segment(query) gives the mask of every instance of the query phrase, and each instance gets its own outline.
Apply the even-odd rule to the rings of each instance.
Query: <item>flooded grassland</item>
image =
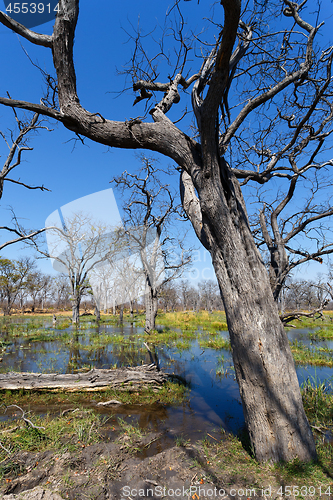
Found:
[[[324,320],[294,322],[295,328],[287,330],[303,395],[304,405],[317,440],[319,462],[315,464],[261,465],[254,461],[244,427],[244,420],[238,387],[235,379],[225,316],[221,313],[202,313],[197,315],[190,313],[171,313],[159,316],[158,330],[149,336],[144,333],[143,317],[127,318],[123,326],[112,316],[103,316],[100,324],[96,324],[92,317],[83,317],[79,329],[73,328],[67,318],[59,318],[55,327],[50,316],[2,318],[0,348],[0,372],[77,373],[96,368],[115,368],[156,362],[162,370],[174,374],[173,379],[160,389],[147,389],[139,391],[72,392],[2,391],[0,421],[0,493],[15,494],[38,486],[56,491],[64,498],[120,498],[122,484],[147,480],[158,484],[186,484],[194,495],[196,486],[219,485],[225,489],[225,498],[246,498],[246,488],[252,486],[257,498],[264,497],[268,487],[273,487],[270,498],[284,498],[284,492],[278,488],[291,482],[304,488],[288,498],[333,498],[333,455],[331,437],[333,410],[331,387],[333,372],[333,322],[328,314]],[[118,404],[106,407],[97,403],[116,399]],[[318,495],[318,488],[326,486],[325,495]],[[33,425],[25,424],[22,417],[28,418]],[[236,496],[229,492],[236,488]]]

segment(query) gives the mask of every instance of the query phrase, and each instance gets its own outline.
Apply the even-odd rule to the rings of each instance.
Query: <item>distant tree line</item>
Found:
[[[180,311],[180,310],[197,312],[200,310],[206,310],[210,312],[214,310],[223,310],[223,306],[217,282],[213,280],[200,280],[195,287],[189,280],[184,280],[184,279],[167,283],[161,287],[159,294],[159,308],[165,312]]]
[[[179,280],[168,284],[161,288],[159,298],[159,308],[165,311],[190,310],[196,312],[200,310],[205,310],[211,312],[214,310],[223,310],[223,306],[220,296],[217,283],[212,280],[202,280],[195,286],[188,280]],[[332,298],[333,273],[330,271],[329,275],[325,277],[321,276],[316,279],[309,280],[303,279],[293,279],[289,278],[284,285],[278,303],[281,315],[287,311],[311,311],[321,307],[327,298]],[[331,300],[325,308],[329,310],[333,310],[333,301]]]
[[[0,259],[0,306],[4,315],[10,315],[13,310],[24,313],[27,310],[34,313],[37,309],[42,311],[52,307],[58,310],[70,308],[71,307],[69,282],[67,277],[63,275],[51,276],[38,270],[35,260],[28,257],[24,257],[16,260],[12,260],[3,258]]]
[[[281,312],[290,311],[300,311],[304,310],[309,311],[320,307],[324,304],[326,299],[332,298],[332,278],[331,274],[325,279],[322,277],[312,280],[300,279],[288,279],[283,287],[281,295],[279,298],[279,307]],[[333,303],[331,300],[325,308],[331,310],[333,309]]]
[[[42,312],[50,309],[59,311],[64,310],[70,310],[72,306],[71,288],[68,276],[61,274],[53,276],[44,273],[38,269],[36,261],[28,257],[23,257],[16,260],[0,258],[0,306],[4,315],[9,315],[13,312]],[[158,292],[158,309],[164,312],[183,311],[191,311],[196,312],[203,310],[210,312],[218,310],[224,310],[217,283],[213,280],[202,280],[195,284],[191,280],[181,279],[167,282],[160,286]],[[327,277],[320,277],[315,280],[297,279],[288,279],[279,298],[279,308],[281,313],[288,311],[308,311],[319,307],[332,290],[333,275],[332,270]],[[122,309],[141,311],[145,309],[144,296],[133,302],[124,302]],[[88,288],[83,300],[83,307],[85,311],[95,308],[95,303],[91,292]],[[118,308],[113,307],[110,311],[104,307],[104,313],[108,312],[117,313]],[[333,302],[329,303],[327,309],[333,310]]]

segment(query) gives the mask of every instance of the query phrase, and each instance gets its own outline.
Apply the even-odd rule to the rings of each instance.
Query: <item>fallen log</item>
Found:
[[[131,367],[123,367],[116,369],[93,369],[85,373],[67,374],[57,374],[27,373],[10,372],[5,374],[0,374],[0,390],[17,390],[22,389],[31,390],[66,391],[70,392],[81,391],[101,391],[109,389],[136,391],[143,388],[148,388],[159,389],[171,376],[158,370],[154,364]]]

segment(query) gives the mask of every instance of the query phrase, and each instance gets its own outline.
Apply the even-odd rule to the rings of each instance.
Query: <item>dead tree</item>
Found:
[[[145,308],[146,312],[145,331],[148,333],[155,329],[155,325],[158,308],[158,299],[160,287],[181,276],[191,261],[191,251],[183,249],[183,237],[175,238],[176,230],[169,227],[176,222],[176,217],[181,218],[182,214],[181,207],[177,205],[174,194],[169,185],[163,183],[160,178],[166,174],[147,158],[142,158],[143,165],[139,173],[132,173],[125,172],[119,177],[112,180],[126,197],[123,205],[124,217],[124,232],[127,237],[131,253],[139,256],[139,266],[142,270],[144,281]]]
[[[13,109],[18,132],[11,130],[8,137],[2,130],[0,134],[4,142],[8,151],[0,173],[0,199],[2,198],[5,182],[10,182],[24,187],[31,190],[39,189],[49,191],[44,185],[38,186],[33,186],[23,182],[19,179],[12,178],[13,170],[21,165],[22,157],[23,153],[27,151],[32,151],[32,148],[28,145],[29,135],[41,129],[49,130],[47,126],[43,125],[38,113],[34,113],[29,120],[20,118],[14,107]],[[15,235],[15,238],[0,244],[0,250],[14,243],[30,239],[45,231],[45,228],[34,231],[28,231],[20,225],[14,213],[12,215],[13,226],[0,226],[0,230],[6,231]]]
[[[0,98],[1,105],[30,110],[58,120],[71,131],[108,146],[156,151],[173,160],[181,171],[181,194],[184,208],[200,241],[211,255],[227,317],[235,369],[251,443],[258,460],[313,460],[316,456],[315,444],[303,407],[292,356],[271,290],[268,274],[252,235],[240,182],[265,184],[273,179],[293,175],[295,167],[293,157],[288,165],[288,152],[302,144],[304,129],[313,127],[315,121],[329,104],[326,95],[330,85],[332,49],[318,50],[314,44],[320,26],[305,19],[318,18],[305,12],[305,2],[299,5],[288,0],[255,2],[253,9],[248,2],[242,13],[240,0],[221,0],[222,9],[216,6],[213,19],[214,35],[210,29],[196,61],[200,61],[195,70],[188,56],[191,44],[200,37],[185,37],[182,16],[178,28],[173,30],[179,49],[165,55],[171,66],[156,68],[155,59],[141,58],[141,67],[137,66],[138,43],[133,58],[133,85],[140,106],[149,99],[151,121],[144,117],[116,122],[82,106],[77,91],[73,52],[75,31],[78,18],[79,0],[61,0],[52,36],[42,35],[27,29],[1,13],[0,21],[30,42],[51,49],[56,73],[59,106],[55,107],[4,97]],[[255,147],[263,160],[259,170],[249,162],[240,164],[233,148],[254,135],[253,126],[258,120],[258,116],[275,124],[277,120],[286,125],[284,133],[278,136],[286,145],[269,152],[265,147],[265,134],[260,139],[263,145]],[[187,122],[183,125],[180,116],[173,122],[167,115],[181,99],[186,101],[190,87],[192,112],[195,122],[195,136],[189,137]],[[311,134],[301,155],[308,155],[312,163],[326,137],[330,124],[329,112],[320,133]],[[288,116],[288,103],[296,100],[292,115]],[[296,106],[299,99],[309,102],[304,108]],[[174,12],[180,11],[180,1],[176,0]],[[318,111],[310,117],[308,111],[314,108]]]
[[[328,176],[328,167],[333,165],[333,159],[319,164],[312,157],[305,161],[297,159],[300,149],[305,148],[306,142],[315,139],[316,135],[321,135],[320,130],[311,130],[312,138],[309,137],[310,132],[306,131],[306,136],[303,140],[301,146],[293,147],[292,151],[288,151],[289,160],[293,165],[293,170],[290,174],[286,173],[281,185],[286,191],[274,200],[269,200],[267,193],[259,193],[258,200],[261,205],[257,222],[253,229],[258,247],[268,253],[269,259],[269,277],[274,299],[278,300],[286,279],[294,269],[303,264],[313,261],[323,263],[323,256],[333,254],[333,248],[331,227],[333,212],[333,206],[330,193],[331,181]],[[299,199],[295,200],[297,189],[302,192],[302,196],[307,198],[303,206],[299,206]],[[329,116],[325,116],[330,120],[333,116],[333,107],[329,106]]]
[[[108,229],[97,221],[91,218],[90,213],[74,213],[71,217],[63,219],[63,228],[52,225],[47,227],[48,249],[35,240],[33,244],[39,254],[47,258],[53,259],[57,264],[60,271],[68,276],[71,291],[72,321],[76,326],[79,322],[81,300],[84,294],[88,293],[91,289],[89,281],[89,275],[95,267],[106,261],[115,251],[114,243],[117,236],[113,237],[107,235]]]

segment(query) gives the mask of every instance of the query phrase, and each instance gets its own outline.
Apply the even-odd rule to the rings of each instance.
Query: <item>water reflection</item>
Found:
[[[244,424],[244,420],[238,387],[232,369],[231,352],[200,348],[197,340],[190,340],[188,349],[180,351],[174,346],[168,347],[164,346],[144,345],[143,328],[136,327],[131,323],[120,326],[109,325],[93,326],[82,331],[64,330],[58,333],[63,336],[64,340],[34,342],[16,338],[7,349],[0,367],[1,371],[56,372],[68,373],[93,368],[109,368],[155,362],[159,364],[160,368],[185,379],[191,388],[190,399],[178,407],[168,406],[158,403],[151,405],[122,405],[117,408],[98,408],[101,414],[108,415],[114,414],[123,418],[135,420],[142,428],[149,428],[162,434],[161,439],[153,446],[160,447],[172,442],[175,436],[181,435],[185,438],[201,439],[207,432],[215,436],[221,427],[228,431],[237,432]],[[300,384],[308,378],[319,382],[332,378],[333,368],[297,367],[297,374]],[[333,342],[312,342],[307,336],[308,330],[293,330],[288,332],[289,339],[299,341],[309,346],[331,346]],[[32,410],[39,413],[46,413],[46,408],[36,407]],[[97,407],[92,394],[89,406]],[[47,411],[53,412],[52,408],[48,406]],[[227,332],[221,332],[222,336],[227,336]],[[53,411],[59,411],[59,405]]]

